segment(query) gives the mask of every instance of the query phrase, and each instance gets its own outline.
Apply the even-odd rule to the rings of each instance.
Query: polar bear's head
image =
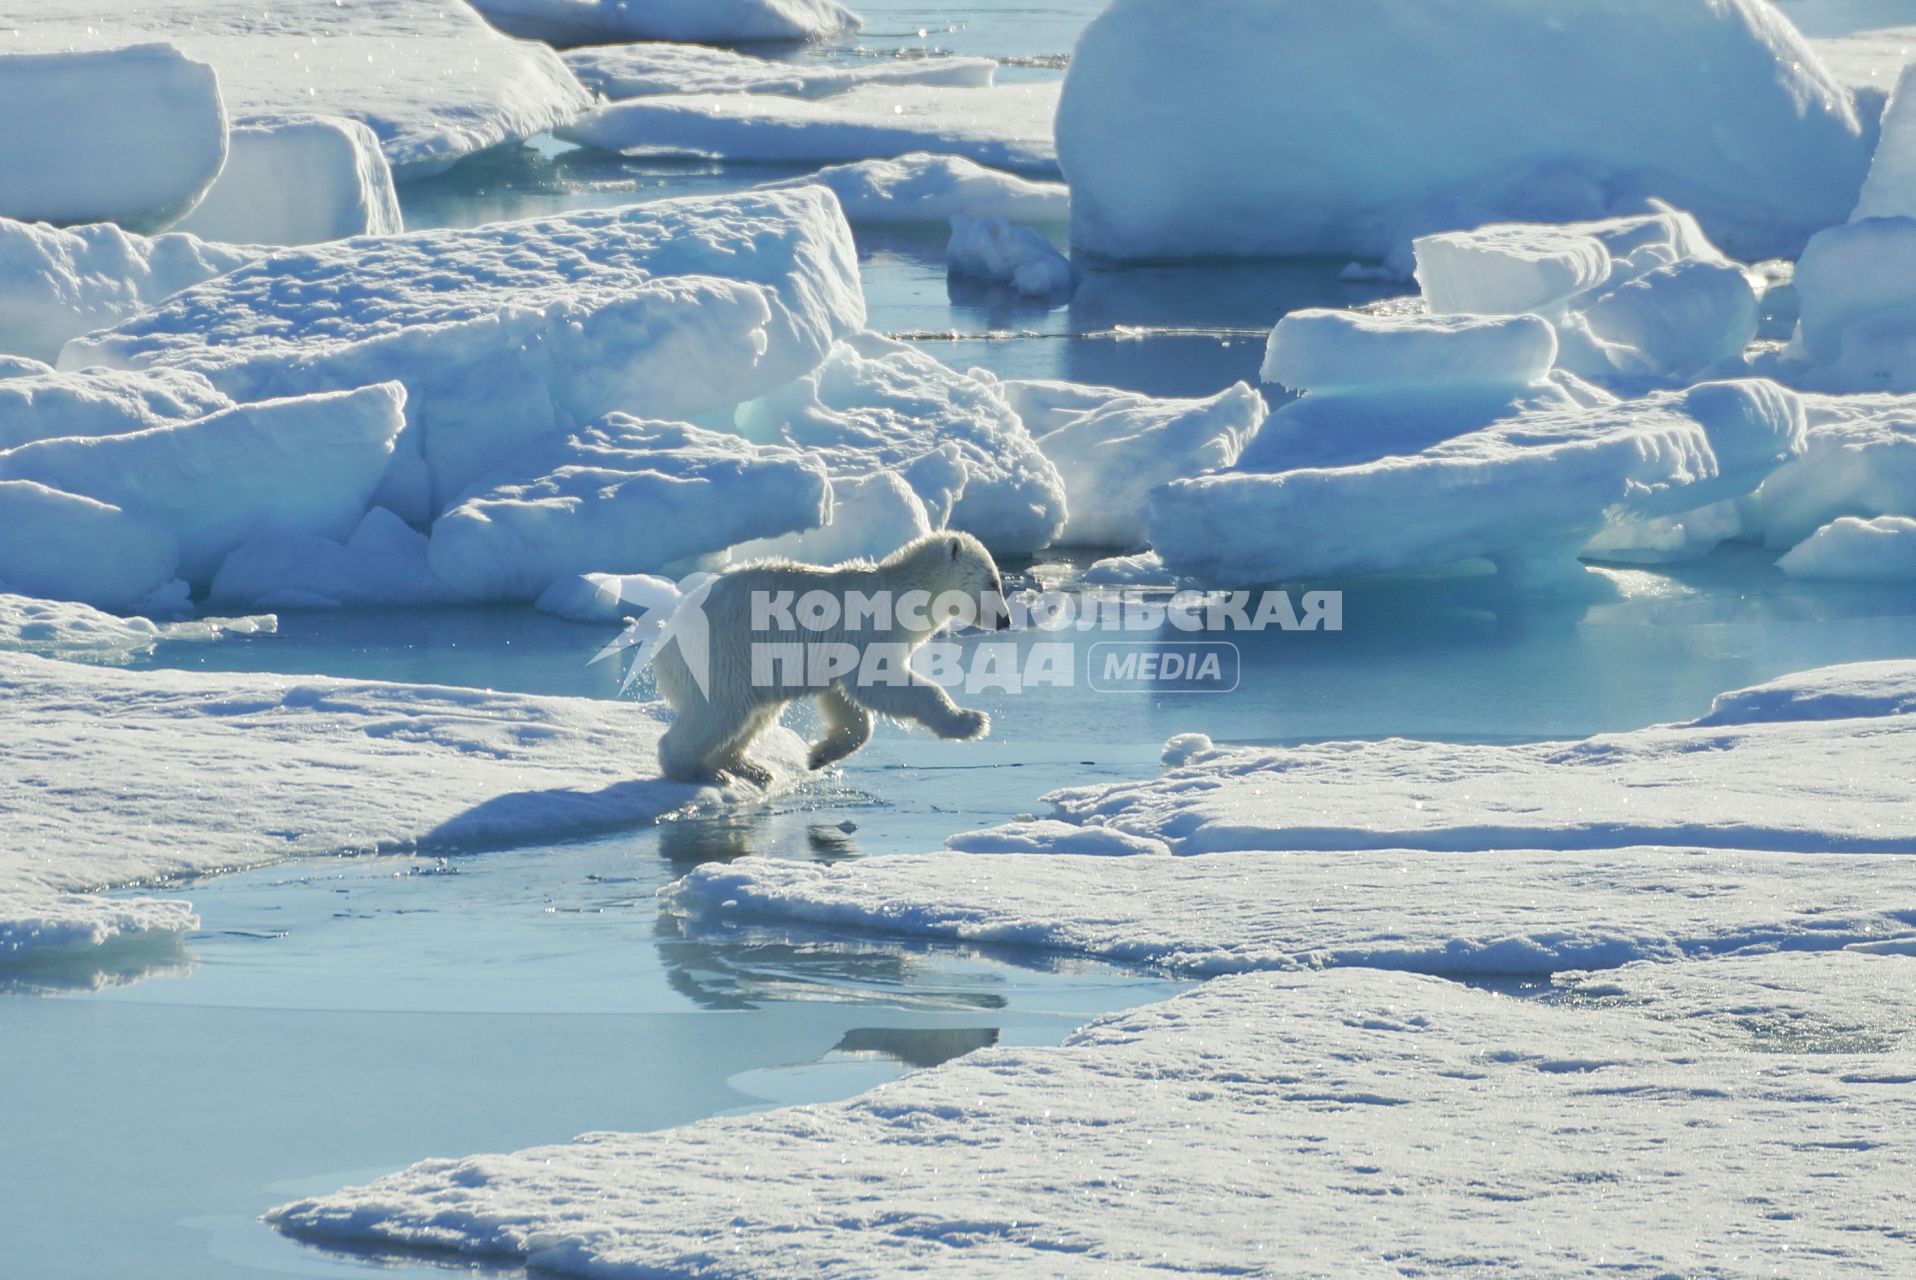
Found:
[[[981,623],[1003,628],[1009,625],[1004,602],[1002,578],[990,553],[977,538],[967,533],[946,531],[922,536],[887,557],[881,568],[892,573],[901,591],[925,590],[933,601],[930,613],[938,631],[955,624]]]

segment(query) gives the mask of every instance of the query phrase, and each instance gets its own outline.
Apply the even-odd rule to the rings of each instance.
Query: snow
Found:
[[[763,190],[815,184],[827,186],[836,194],[848,220],[854,224],[948,223],[953,216],[996,217],[1027,223],[1061,223],[1069,216],[1069,188],[1061,183],[1036,181],[983,166],[962,157],[913,152],[891,159],[870,160],[825,167],[807,176],[766,184]]]
[[[1791,25],[1762,0],[1598,0],[1566,12],[1516,0],[1364,0],[1327,6],[1223,0],[1192,24],[1155,0],[1116,0],[1084,31],[1070,64],[1056,123],[1060,161],[1073,188],[1073,242],[1084,250],[1122,260],[1271,255],[1385,258],[1417,235],[1498,221],[1561,221],[1643,211],[1653,196],[1693,211],[1713,240],[1745,260],[1794,255],[1811,233],[1848,217],[1868,167],[1869,140],[1846,90],[1830,77]]]
[[[1173,573],[1240,584],[1434,567],[1477,556],[1489,556],[1502,573],[1546,583],[1576,572],[1578,549],[1605,525],[1619,520],[1673,515],[1754,491],[1770,472],[1805,449],[1804,410],[1794,394],[1762,380],[1715,383],[1606,407],[1534,410],[1432,445],[1420,452],[1351,465],[1262,474],[1231,472],[1173,482],[1152,495],[1148,539]]]
[[[774,60],[725,49],[657,41],[576,49],[563,55],[568,66],[587,87],[612,100],[664,94],[693,93],[766,93],[805,98],[827,97],[866,84],[929,84],[979,87],[992,85],[998,64],[988,58],[935,56],[856,66]]]
[[[1151,397],[1092,388],[1112,395],[1108,401],[1079,411],[1038,437],[1038,446],[1064,481],[1069,517],[1056,542],[1065,546],[1125,548],[1139,545],[1153,492],[1161,484],[1231,467],[1262,428],[1269,410],[1256,390],[1241,381],[1212,397],[1187,399]]]
[[[1555,1280],[1621,1270],[1651,1275],[1802,1273],[1899,1274],[1916,1261],[1899,1221],[1905,1178],[1910,1007],[1907,958],[1766,956],[1563,978],[1564,1001],[1519,1000],[1421,975],[1350,971],[1224,977],[1170,1001],[1099,1018],[1057,1047],[991,1046],[840,1103],[721,1118],[662,1133],[599,1133],[511,1154],[427,1160],[376,1182],[279,1206],[268,1221],[305,1241],[478,1257],[570,1277],[914,1276],[953,1269],[1014,1280],[1159,1272],[1184,1275],[1523,1275]]]
[[[668,616],[682,596],[677,584],[655,575],[590,573],[555,581],[536,601],[534,607],[541,612],[579,622],[616,622],[622,619],[641,616],[656,610],[661,617]]]
[[[624,40],[723,43],[809,40],[862,25],[859,15],[834,0],[475,0],[474,6],[503,31],[556,44],[598,44]]]
[[[1887,515],[1869,521],[1854,517],[1843,517],[1825,525],[1778,560],[1778,567],[1795,578],[1872,582],[1916,582],[1916,519]]]
[[[1831,388],[1852,391],[1916,391],[1916,217],[1875,218],[1823,230],[1810,241],[1797,265],[1794,279],[1800,319],[1792,350],[1838,380]]]
[[[520,452],[616,410],[669,419],[731,408],[816,367],[836,338],[864,327],[864,306],[849,229],[826,190],[800,190],[656,202],[461,230],[431,231],[288,250],[184,292],[151,311],[66,346],[60,366],[172,367],[196,370],[239,402],[396,380],[406,384],[409,429],[380,500],[403,516],[422,522]]]
[[[685,803],[719,801],[721,794],[657,779],[656,745],[665,712],[655,705],[317,677],[121,670],[0,652],[0,713],[8,727],[8,750],[0,756],[0,819],[9,835],[0,849],[0,937],[30,947],[37,921],[65,920],[64,937],[111,930],[129,906],[87,890],[230,870],[302,854],[384,850],[457,850],[586,834],[642,824]],[[802,743],[776,728],[754,753],[787,783],[804,773]],[[162,909],[175,929],[190,927],[184,903]]]
[[[99,369],[76,373],[61,373],[45,368],[0,380],[0,451],[39,439],[121,434],[200,418],[232,404],[198,373],[166,369],[133,372]]]
[[[239,405],[192,421],[110,436],[43,439],[0,452],[0,480],[27,480],[113,506],[149,527],[158,526],[177,542],[180,575],[200,584],[210,580],[223,557],[245,540],[265,534],[346,535],[359,520],[388,465],[404,420],[405,390],[396,383],[381,383],[358,390]],[[98,571],[92,562],[131,535],[134,526],[117,519],[101,534],[113,540],[92,552],[73,546],[73,568],[82,581]],[[14,572],[0,567],[0,575],[20,583]],[[155,541],[154,563],[165,543]]]
[[[212,600],[260,608],[305,609],[351,606],[419,607],[464,602],[461,594],[432,575],[427,559],[428,539],[385,507],[373,506],[343,541],[315,534],[265,534],[249,538],[224,556],[207,592]]]
[[[227,119],[213,69],[169,44],[151,43],[110,50],[46,53],[0,51],[0,118],[33,126],[8,128],[0,138],[0,217],[63,224],[114,221],[141,232],[162,229],[188,211],[213,182],[227,154]]]
[[[191,235],[171,233],[149,238],[128,233],[111,224],[93,224],[64,230],[0,219],[0,350],[52,362],[66,341],[150,307],[171,294],[256,259],[261,251],[206,243]]]
[[[1383,315],[1324,309],[1303,309],[1284,316],[1272,330],[1260,374],[1261,380],[1301,392],[1343,388],[1428,383],[1529,383],[1540,379],[1550,370],[1558,353],[1555,333],[1547,322],[1532,315]]]
[[[1741,356],[1758,331],[1759,301],[1743,269],[1732,263],[1688,260],[1654,268],[1583,301],[1567,323],[1580,326],[1595,348],[1596,360],[1567,359],[1561,362],[1587,377],[1651,385],[1664,381],[1680,385],[1711,374],[1740,372]]]
[[[373,130],[356,120],[316,115],[287,115],[238,121],[229,132],[229,148],[224,168],[198,205],[176,227],[210,240],[262,245],[299,245],[365,234],[394,234],[404,229],[392,175]]]
[[[560,579],[590,572],[649,573],[685,565],[751,539],[800,531],[824,523],[832,506],[822,466],[790,449],[757,446],[735,435],[614,414],[571,438],[541,446],[479,486],[433,525],[427,560],[435,576],[468,599],[533,601]]]
[[[989,283],[1010,285],[1021,297],[1053,298],[1068,294],[1077,280],[1070,262],[1040,233],[1028,227],[1011,225],[1002,216],[988,215],[976,217],[956,213],[950,218],[951,234],[947,248],[948,273],[969,277]]]
[[[567,141],[609,152],[706,156],[737,162],[824,164],[891,158],[926,151],[964,157],[986,166],[1039,177],[1056,177],[1058,169],[1051,124],[1060,91],[1053,81],[985,87],[869,84],[818,101],[767,94],[722,93],[651,96],[601,106],[554,132]]]
[[[1810,720],[1842,720],[1916,713],[1916,663],[1892,660],[1839,665],[1793,674],[1771,682],[1717,695],[1708,713],[1693,723],[1699,726],[1732,725]]]
[[[1839,516],[1916,515],[1916,396],[1855,395],[1851,396],[1802,395],[1807,425],[1804,453],[1772,473],[1757,492],[1748,519],[1750,530],[1772,548],[1790,548]]]
[[[878,560],[933,529],[926,503],[903,475],[887,470],[876,470],[858,474],[836,474],[831,481],[832,496],[830,518],[821,526],[800,532],[741,543],[730,550],[734,563],[764,558],[785,558],[809,564],[832,565],[852,560]],[[951,454],[941,452],[914,473],[927,486],[962,483],[962,464]],[[827,453],[825,459],[829,465],[835,455]]]
[[[151,652],[161,641],[211,641],[227,635],[272,634],[278,627],[273,615],[157,622],[147,618],[115,616],[81,603],[40,599],[0,590],[0,650],[17,651],[74,661],[123,663]]]
[[[821,459],[835,482],[889,469],[905,480],[923,503],[931,526],[955,528],[976,535],[994,554],[1034,552],[1053,542],[1066,520],[1064,483],[991,379],[986,381],[951,369],[909,345],[862,333],[837,344],[817,369],[774,392],[737,409],[736,426],[749,440],[790,445]],[[893,524],[899,516],[894,507],[885,518]]]
[[[0,478],[0,582],[37,596],[78,601],[108,609],[133,609],[173,581],[179,566],[179,545],[172,531],[158,521],[111,504],[25,480]],[[0,464],[10,455],[0,452]]]
[[[315,113],[359,119],[378,135],[388,160],[402,179],[427,176],[474,152],[530,137],[566,121],[590,104],[590,96],[548,46],[509,38],[488,25],[464,0],[283,0],[254,4],[225,0],[30,0],[0,0],[0,26],[10,50],[33,52],[112,47],[145,40],[167,42],[214,69],[227,113],[235,119],[290,113]],[[77,125],[105,107],[89,102],[88,111],[72,117]],[[91,165],[72,173],[92,174]]]
[[[1880,217],[1916,217],[1916,65],[1903,66],[1883,117],[1881,133],[1870,168],[1851,220],[1858,221]]]

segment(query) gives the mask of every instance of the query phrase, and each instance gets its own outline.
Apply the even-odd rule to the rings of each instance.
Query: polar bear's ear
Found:
[[[950,543],[950,559],[955,562],[960,558],[962,547],[961,541],[957,538],[953,538]]]

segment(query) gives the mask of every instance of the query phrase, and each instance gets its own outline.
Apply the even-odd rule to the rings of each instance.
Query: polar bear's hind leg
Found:
[[[820,697],[826,732],[810,749],[809,766],[812,770],[822,769],[853,754],[868,742],[873,732],[873,719],[870,712],[849,697],[841,683],[833,683]]]

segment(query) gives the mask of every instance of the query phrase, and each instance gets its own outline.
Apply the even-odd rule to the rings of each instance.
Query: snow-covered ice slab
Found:
[[[179,564],[179,545],[173,531],[155,519],[115,505],[28,480],[0,479],[0,582],[34,595],[119,610],[135,609],[174,583]]]
[[[559,45],[600,44],[617,41],[674,41],[717,44],[809,40],[862,25],[859,15],[835,0],[474,0],[474,6],[503,31]]]
[[[754,445],[739,436],[615,414],[578,434],[530,452],[492,480],[479,486],[434,524],[427,558],[434,575],[468,599],[533,601],[558,580],[591,572],[640,573],[672,569],[747,541],[806,530],[824,523],[832,512],[831,491],[821,463],[795,450]]]
[[[1822,527],[1779,559],[1778,568],[1796,578],[1866,582],[1916,582],[1916,518],[1885,516],[1870,520],[1845,516]]]
[[[1805,451],[1767,478],[1751,503],[1745,504],[1745,533],[1759,534],[1769,548],[1791,548],[1837,517],[1916,516],[1916,395],[1802,395],[1806,416]]]
[[[996,216],[1023,223],[1058,223],[1069,215],[1069,188],[1062,183],[1037,181],[986,167],[962,157],[913,152],[892,159],[870,160],[825,167],[812,174],[764,185],[763,190],[816,184],[829,187],[837,196],[848,220],[855,224],[947,223],[952,216]]]
[[[218,639],[222,636],[272,634],[278,627],[273,614],[231,618],[211,618],[156,622],[144,617],[124,617],[106,613],[81,603],[43,599],[10,593],[0,584],[0,649],[76,661],[122,663],[150,652],[161,641]]]
[[[1462,1274],[1560,1279],[1608,1274],[1753,1276],[1827,1267],[1842,1274],[1900,1274],[1916,1264],[1902,1221],[1913,1101],[1907,957],[1772,957],[1634,969],[1567,982],[1566,1003],[1519,1000],[1423,976],[1357,971],[1224,978],[1165,1003],[1100,1018],[1058,1047],[993,1047],[888,1084],[850,1102],[712,1120],[660,1134],[599,1133],[518,1153],[429,1160],[371,1184],[284,1205],[267,1215],[282,1230],[308,1241],[522,1260],[549,1274],[727,1279],[963,1273],[1034,1280],[1127,1274],[1321,1276]]]
[[[177,542],[180,575],[200,584],[209,580],[224,556],[248,538],[267,534],[345,536],[360,519],[390,462],[395,442],[404,427],[405,390],[394,382],[349,391],[238,405],[195,420],[125,434],[39,440],[0,452],[0,480],[29,481],[116,507],[159,526]],[[82,556],[73,567],[78,574],[90,573],[92,557]]]
[[[1774,469],[1804,450],[1804,410],[1794,394],[1761,380],[1704,384],[1689,391],[1594,408],[1535,410],[1435,444],[1420,452],[1356,465],[1260,474],[1230,472],[1171,483],[1153,493],[1148,536],[1167,566],[1178,573],[1239,584],[1433,567],[1476,556],[1490,557],[1503,572],[1546,579],[1576,573],[1576,553],[1591,536],[1616,519],[1667,516],[1752,493]]]
[[[819,101],[764,94],[692,94],[639,98],[602,106],[555,132],[568,141],[610,152],[709,156],[731,161],[824,164],[891,158],[924,151],[961,156],[990,167],[1044,178],[1059,173],[1051,126],[1058,102],[1059,85],[1046,82],[977,87],[926,85],[867,85]]]
[[[1077,278],[1069,261],[1042,234],[1029,227],[1011,224],[1002,216],[953,214],[950,235],[947,247],[947,273],[969,277],[986,283],[1008,285],[1022,297],[1061,299],[1069,294]]]
[[[55,906],[74,922],[111,921],[125,904],[81,891],[240,868],[292,855],[355,851],[465,848],[570,836],[634,825],[713,792],[657,779],[656,745],[666,714],[657,706],[405,684],[232,673],[138,672],[0,653],[0,715],[8,729],[0,765],[0,936],[22,937],[20,927]],[[787,781],[803,774],[803,744],[781,729],[757,753]]]
[[[292,115],[248,119],[230,129],[227,160],[215,183],[175,229],[215,241],[265,245],[300,245],[364,234],[394,234],[404,229],[391,169],[371,128],[355,120],[317,115]]]
[[[571,50],[563,55],[566,63],[586,86],[611,100],[666,94],[699,93],[768,93],[807,98],[827,97],[865,84],[928,84],[979,87],[993,85],[997,64],[989,59],[969,57],[924,57],[854,66],[813,62],[778,61],[725,49],[654,41]]]
[[[1306,309],[1287,313],[1273,329],[1259,374],[1263,381],[1300,392],[1431,383],[1532,383],[1549,373],[1557,354],[1557,339],[1549,323],[1534,315],[1456,314],[1377,315],[1344,310]]]
[[[165,227],[187,212],[212,184],[227,153],[227,118],[213,69],[166,43],[145,43],[117,49],[43,53],[25,52],[19,40],[0,46],[0,118],[13,123],[0,134],[0,217],[63,224],[113,221],[142,232]],[[9,25],[0,12],[0,30]]]
[[[1518,0],[1359,0],[1327,6],[1225,0],[1195,23],[1154,0],[1117,0],[1086,28],[1072,59],[1058,116],[1058,152],[1074,191],[1073,241],[1084,249],[1122,259],[1289,255],[1383,258],[1416,234],[1503,220],[1559,221],[1638,211],[1654,196],[1694,211],[1716,242],[1747,260],[1795,253],[1812,232],[1847,218],[1868,167],[1868,143],[1848,92],[1824,71],[1801,36],[1763,0],[1598,0],[1565,12]]]
[[[1241,382],[1211,397],[1183,399],[1114,393],[1109,400],[1070,414],[1068,420],[1038,436],[1038,447],[1058,470],[1066,488],[1068,520],[1056,542],[1071,547],[1133,548],[1141,543],[1151,492],[1164,483],[1230,467],[1257,436],[1269,410],[1255,388]],[[1028,402],[1037,393],[1027,385],[1022,394]]]
[[[461,230],[431,231],[288,250],[184,292],[151,311],[66,346],[61,366],[171,367],[197,370],[238,401],[400,380],[407,387],[409,433],[383,498],[408,518],[424,519],[528,447],[617,410],[662,419],[732,408],[816,367],[836,339],[864,327],[864,304],[850,232],[829,191],[814,189],[675,200]],[[400,469],[421,450],[431,474],[407,474]]]
[[[523,139],[562,123],[588,106],[591,98],[550,47],[501,35],[462,0],[274,0],[270,5],[207,0],[0,0],[0,30],[8,33],[7,49],[21,52],[112,47],[144,40],[168,42],[214,69],[227,112],[234,117],[314,112],[357,119],[372,127],[401,178],[429,175],[476,151]]]
[[[155,304],[168,295],[256,259],[263,251],[205,242],[191,235],[170,233],[151,238],[127,233],[113,224],[97,223],[64,230],[0,218],[0,351],[52,362],[68,339],[115,322]]]
[[[1839,392],[1916,391],[1916,216],[1872,218],[1826,229],[1813,237],[1799,260],[1794,277],[1799,309],[1797,330],[1786,356],[1810,365],[1806,384]]]
[[[1904,66],[1894,82],[1894,88],[1882,120],[1881,134],[1852,219],[1857,221],[1877,217],[1916,217],[1916,68]],[[1906,31],[1911,57],[1916,60],[1916,27]]]
[[[164,369],[133,371],[97,369],[76,373],[62,373],[49,369],[0,380],[0,452],[39,439],[114,435],[198,419],[233,404],[201,375],[182,370]]]
[[[1770,682],[1717,695],[1709,712],[1692,723],[1702,726],[1822,720],[1860,719],[1916,713],[1916,665],[1907,661],[1889,660],[1838,665],[1791,674]]]
[[[1004,398],[997,383],[955,371],[913,347],[872,334],[856,334],[835,346],[819,368],[765,397],[738,407],[737,428],[755,442],[790,445],[821,459],[835,483],[890,470],[907,483],[923,505],[930,525],[971,532],[995,553],[1032,553],[1051,543],[1066,523],[1067,505],[1063,481]]]

